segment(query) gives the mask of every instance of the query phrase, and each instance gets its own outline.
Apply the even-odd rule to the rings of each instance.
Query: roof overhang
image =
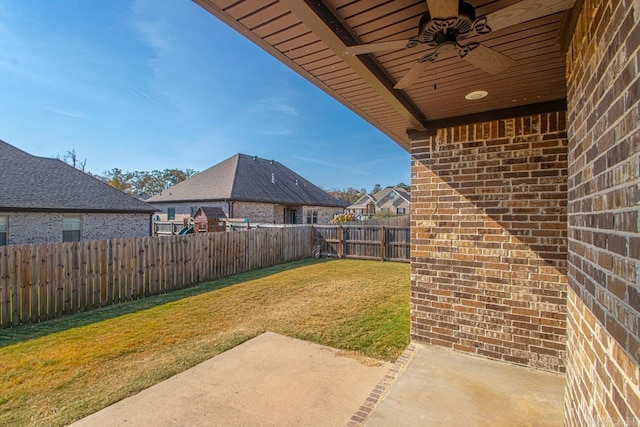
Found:
[[[345,49],[351,45],[407,39],[416,36],[418,21],[428,8],[425,0],[365,0],[192,0],[366,120],[407,150],[412,139],[432,135],[436,129],[497,119],[566,109],[565,53],[582,1],[558,0],[561,11],[487,34],[469,38],[512,58],[515,62],[506,71],[492,75],[462,60],[456,55],[441,55],[427,73],[423,73],[414,84],[404,89],[394,89],[394,85],[430,49],[421,45],[417,48],[356,55],[345,54]],[[498,0],[492,1],[466,0],[476,8],[476,17],[487,15],[518,3],[518,0]],[[464,95],[477,90],[486,90],[490,94],[484,99],[468,101]],[[527,0],[532,7],[545,7],[545,0]]]
[[[10,213],[14,212],[23,213],[61,213],[65,214],[72,213],[84,213],[107,214],[146,214],[150,215],[156,212],[160,212],[159,209],[152,208],[148,210],[106,210],[94,209],[72,208],[54,208],[56,207],[49,208],[45,207],[41,208],[29,207],[0,207],[0,213]]]

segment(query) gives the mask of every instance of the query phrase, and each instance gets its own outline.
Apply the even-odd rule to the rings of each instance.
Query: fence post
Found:
[[[344,254],[344,229],[342,225],[340,225],[338,231],[338,238],[339,242],[338,243],[338,252],[337,254],[339,259],[343,258]]]
[[[314,254],[315,242],[315,234],[314,227],[312,224],[310,227],[310,255],[313,259]]]
[[[381,247],[380,251],[381,255],[381,261],[385,261],[386,255],[386,244],[385,227],[381,225]]]

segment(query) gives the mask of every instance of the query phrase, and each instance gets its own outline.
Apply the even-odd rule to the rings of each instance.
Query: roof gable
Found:
[[[370,204],[370,203],[374,203],[375,205],[375,199],[369,194],[367,193],[362,196],[355,202],[351,205],[348,207],[354,209],[359,208],[363,208]]]
[[[398,187],[388,187],[372,194],[365,194],[348,208],[352,209],[365,208],[368,204],[373,202],[377,208],[389,207],[390,206],[396,207],[405,204],[410,204],[410,194],[402,188]],[[398,197],[390,198],[392,191]]]
[[[129,212],[155,212],[155,208],[57,159],[33,156],[5,142],[0,139],[0,187],[3,193],[0,199],[0,210],[33,211]]]
[[[239,153],[173,186],[157,195],[153,196],[147,200],[148,203],[172,201],[216,200],[227,200],[231,198],[239,155]]]
[[[194,213],[194,218],[205,217],[208,219],[226,219],[227,215],[225,213],[221,208],[217,207],[199,207],[195,214]]]
[[[348,203],[332,196],[280,163],[272,160],[268,160],[243,154],[236,154],[230,158],[204,171],[149,199],[148,203],[156,203],[190,201],[230,200],[262,202],[295,205],[345,207]]]

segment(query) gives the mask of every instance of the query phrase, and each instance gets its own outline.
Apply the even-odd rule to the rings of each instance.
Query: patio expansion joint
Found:
[[[347,423],[345,427],[360,427],[365,425],[369,417],[379,402],[384,399],[397,379],[408,365],[415,354],[418,347],[417,343],[411,342],[372,391],[360,407]]]

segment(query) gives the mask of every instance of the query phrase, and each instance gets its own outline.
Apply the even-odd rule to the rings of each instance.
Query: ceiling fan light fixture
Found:
[[[489,92],[482,90],[477,90],[479,91],[474,91],[469,93],[465,95],[465,99],[468,100],[476,100],[481,99],[487,96]]]

